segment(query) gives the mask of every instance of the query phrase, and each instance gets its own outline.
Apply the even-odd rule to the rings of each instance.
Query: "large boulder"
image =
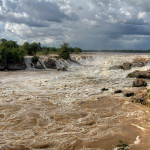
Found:
[[[127,70],[131,69],[132,64],[128,62],[126,62],[122,64],[122,68],[123,70]]]
[[[18,70],[25,70],[26,68],[27,67],[25,62],[24,61],[20,63],[16,63],[8,64],[7,66],[7,70],[11,71]]]
[[[131,63],[127,62],[126,62],[121,65],[115,65],[109,68],[111,70],[115,70],[120,69],[127,70],[131,69],[132,65]]]
[[[142,79],[136,79],[138,80],[134,81],[132,86],[135,87],[146,87],[147,85],[146,81]]]
[[[44,64],[45,62],[45,66],[49,69],[57,69],[55,60],[50,58],[46,58],[48,59],[45,59]]]
[[[127,77],[133,78],[137,77],[136,78],[149,79],[150,79],[150,71],[135,71],[133,72],[128,74]]]
[[[134,61],[132,63],[132,67],[142,67],[146,65],[147,65],[148,61],[148,59],[144,58],[138,58],[134,59]]]

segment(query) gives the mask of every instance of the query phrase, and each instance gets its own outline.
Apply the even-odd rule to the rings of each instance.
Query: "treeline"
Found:
[[[107,52],[120,53],[150,53],[150,50],[85,50],[82,52]]]
[[[77,47],[73,48],[68,45],[69,44],[64,43],[60,48],[53,47],[49,47],[41,46],[41,44],[39,43],[34,42],[32,43],[25,42],[23,45],[18,45],[16,41],[8,40],[7,40],[3,38],[0,41],[0,63],[6,63],[4,64],[15,63],[19,63],[23,61],[25,55],[32,55],[30,56],[39,55],[44,55],[53,54],[51,53],[59,54],[63,55],[62,49],[63,48],[61,47],[65,45],[68,52],[68,54],[73,53],[81,53],[82,51],[83,50]]]

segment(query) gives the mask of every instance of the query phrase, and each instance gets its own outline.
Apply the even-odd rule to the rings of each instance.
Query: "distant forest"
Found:
[[[107,52],[110,53],[108,52],[115,53],[150,53],[150,50],[83,50],[83,52]]]

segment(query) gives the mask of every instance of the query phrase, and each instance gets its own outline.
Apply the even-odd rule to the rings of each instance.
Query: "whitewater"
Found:
[[[101,53],[97,54],[91,54],[73,55],[72,58],[80,63],[80,65],[67,63],[59,61],[57,66],[63,65],[67,65],[68,67],[67,71],[58,71],[54,69],[47,69],[45,66],[42,71],[29,66],[31,62],[28,58],[26,61],[27,69],[23,71],[6,72],[0,72],[0,148],[3,150],[19,150],[42,149],[55,150],[90,149],[108,150],[115,149],[118,142],[118,140],[128,141],[130,147],[134,150],[148,150],[150,146],[149,140],[150,128],[150,109],[142,105],[131,102],[130,98],[124,97],[124,94],[114,94],[114,90],[131,90],[134,79],[126,78],[127,74],[135,70],[146,70],[150,69],[150,65],[149,64],[141,68],[133,68],[130,70],[113,70],[109,68],[115,65],[119,65],[125,62],[132,62],[136,57],[149,58],[149,55],[121,54],[112,54]],[[41,56],[41,62],[43,63],[45,58]],[[108,89],[108,91],[102,91],[103,88]],[[149,89],[150,84],[147,80]]]

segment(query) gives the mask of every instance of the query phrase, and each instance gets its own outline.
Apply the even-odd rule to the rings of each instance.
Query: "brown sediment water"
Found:
[[[101,149],[108,150],[115,149],[119,139],[128,142],[129,146],[134,150],[148,150],[150,146],[149,140],[150,128],[150,109],[144,106],[130,102],[130,98],[126,98],[121,94],[113,94],[114,90],[119,89],[127,89],[132,86],[133,79],[126,78],[126,75],[137,68],[128,71],[118,70],[109,70],[109,67],[127,61],[131,61],[138,56],[132,55],[127,55],[123,56],[118,54],[119,55],[104,55],[98,56],[92,55],[93,60],[84,60],[77,56],[76,57],[84,66],[70,66],[70,70],[65,72],[53,71],[45,71],[31,70],[12,72],[0,72],[0,149],[5,150],[18,150],[41,149],[67,150],[78,149]],[[149,65],[139,69],[144,70],[149,69]],[[102,92],[100,88],[107,88],[110,90]],[[144,58],[149,56],[140,56]]]

